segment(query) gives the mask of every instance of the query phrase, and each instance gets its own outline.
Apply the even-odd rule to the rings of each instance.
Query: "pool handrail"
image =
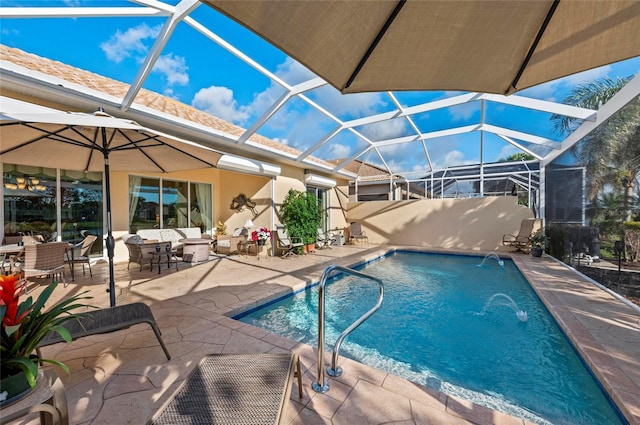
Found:
[[[381,279],[365,274],[349,268],[336,265],[330,265],[323,273],[320,280],[318,294],[319,298],[318,307],[318,376],[317,381],[312,383],[312,387],[316,392],[325,393],[329,390],[329,384],[324,375],[323,361],[324,353],[325,315],[325,290],[326,282],[334,272],[341,272],[353,275],[361,278],[373,280],[379,283],[379,293],[378,300],[375,306],[365,313],[340,334],[335,343],[332,358],[331,368],[327,368],[327,373],[331,376],[340,376],[342,372],[340,366],[336,367],[339,354],[340,347],[343,341],[348,335],[365,321],[380,308],[384,298],[384,285]]]

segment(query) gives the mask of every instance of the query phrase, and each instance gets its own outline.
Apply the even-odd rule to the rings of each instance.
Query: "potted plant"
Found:
[[[529,238],[531,255],[535,257],[541,257],[542,254],[547,247],[549,242],[549,238],[540,231]]]
[[[251,239],[252,241],[256,241],[258,245],[262,246],[270,239],[271,235],[271,233],[267,227],[262,227],[257,230],[253,231],[251,234]]]
[[[75,317],[70,311],[85,306],[77,301],[91,297],[81,297],[85,292],[63,300],[45,310],[44,307],[57,285],[56,281],[45,288],[34,303],[31,296],[19,303],[19,297],[24,291],[26,280],[21,278],[17,273],[12,275],[0,275],[0,406],[6,405],[28,394],[29,390],[35,388],[39,365],[44,362],[56,365],[68,372],[68,368],[62,363],[54,360],[42,358],[37,355],[36,350],[41,340],[51,331],[57,332],[67,342],[71,341],[71,337],[67,329],[60,325]]]
[[[226,235],[227,233],[227,228],[226,224],[220,221],[218,221],[214,228],[214,236],[216,237],[220,235]]]
[[[321,214],[317,198],[314,194],[298,191],[294,189],[290,189],[281,206],[279,212],[279,216],[289,235],[293,237],[301,238],[308,251],[311,246],[310,252],[314,250],[317,237],[317,230],[319,226]]]

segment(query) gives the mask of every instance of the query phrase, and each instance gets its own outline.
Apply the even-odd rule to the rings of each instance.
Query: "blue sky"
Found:
[[[145,83],[145,88],[168,96],[246,128],[284,91],[281,87],[183,22],[177,28]],[[127,83],[132,81],[166,18],[109,18],[71,18],[3,19],[0,25],[0,39],[3,44],[58,61]],[[252,33],[202,4],[190,16],[234,45],[255,62],[288,83],[295,84],[313,77],[311,72]],[[259,130],[261,134],[304,151],[337,126],[334,122],[298,98],[288,103]],[[343,95],[328,85],[307,93],[308,98],[340,119],[348,120],[391,110],[396,107],[386,93]],[[604,76],[615,78],[633,75],[640,70],[640,57],[589,71],[522,91],[518,95],[558,102],[576,85]],[[488,102],[486,112],[486,122],[560,141],[563,137],[553,133],[548,114]],[[480,132],[427,141],[427,147],[435,167],[476,163],[480,160]],[[475,103],[434,111],[413,117],[420,131],[425,132],[478,123],[480,116],[480,103]],[[417,143],[390,146],[381,150],[386,161],[396,173],[427,169],[422,146]],[[313,155],[325,159],[343,158],[352,155],[367,145],[349,131],[343,131]],[[29,6],[126,6],[137,7],[135,3],[118,0],[57,0],[2,0],[2,7]],[[358,128],[366,136],[375,141],[408,135],[411,129],[404,119]],[[499,138],[485,133],[482,156],[485,162],[492,162],[518,151]],[[395,92],[395,96],[402,105],[409,106],[461,94],[457,92]],[[367,159],[376,164],[382,164],[373,153]]]

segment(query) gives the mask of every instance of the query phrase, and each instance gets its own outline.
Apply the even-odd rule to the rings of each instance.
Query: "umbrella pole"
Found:
[[[110,185],[109,160],[109,154],[107,146],[107,139],[106,128],[101,128],[103,143],[103,147],[102,151],[104,158],[104,173],[106,197],[107,227],[106,248],[107,248],[109,267],[109,286],[107,290],[110,300],[110,306],[114,307],[116,303],[114,272],[114,255],[115,241],[112,232],[111,206]]]

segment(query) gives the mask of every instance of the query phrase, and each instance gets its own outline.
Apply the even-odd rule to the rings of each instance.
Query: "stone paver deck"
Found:
[[[317,394],[310,388],[317,374],[317,355],[315,349],[234,320],[229,316],[317,281],[328,264],[351,266],[374,258],[394,247],[370,246],[344,246],[286,260],[275,258],[257,260],[252,256],[211,257],[211,261],[195,266],[181,265],[181,270],[139,271],[135,266],[128,270],[125,264],[116,264],[117,304],[142,301],[151,306],[172,358],[168,362],[148,325],[137,325],[127,330],[80,339],[69,344],[60,344],[44,348],[44,355],[65,362],[70,369],[70,376],[59,370],[68,398],[71,424],[84,425],[120,424],[144,424],[171,395],[204,355],[211,353],[258,353],[292,351],[299,352],[303,366],[303,400],[298,399],[295,387],[286,413],[286,422],[293,425],[312,424],[352,425],[359,424],[527,424],[525,421],[413,383],[348,359],[341,359],[344,376],[330,379],[331,389],[327,394]],[[553,259],[514,254],[513,258],[631,423],[640,425],[640,311]],[[57,289],[53,297],[60,298],[88,290],[93,297],[91,305],[108,307],[107,266],[99,264],[93,267],[94,278],[78,276],[76,282]],[[15,423],[37,423],[33,417]]]

